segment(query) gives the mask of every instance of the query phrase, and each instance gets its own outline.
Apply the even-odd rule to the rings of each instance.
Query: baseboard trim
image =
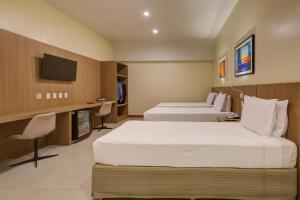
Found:
[[[128,117],[135,118],[143,118],[143,115],[128,115]]]

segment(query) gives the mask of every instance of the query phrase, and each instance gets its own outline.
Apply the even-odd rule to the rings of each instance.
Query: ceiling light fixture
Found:
[[[150,16],[150,12],[148,11],[144,11],[143,15],[146,17],[149,17]]]
[[[159,30],[158,32],[158,29],[154,29],[152,30],[153,34],[158,34]]]

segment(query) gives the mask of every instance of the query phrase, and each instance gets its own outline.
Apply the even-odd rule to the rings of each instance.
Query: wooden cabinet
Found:
[[[126,97],[125,101],[120,104],[113,105],[112,112],[112,113],[107,120],[107,121],[112,122],[117,122],[122,120],[128,117],[128,66],[122,63],[115,61],[104,61],[102,62],[101,63],[101,97],[103,97],[110,101],[117,101],[117,82],[119,81],[125,84],[126,86]]]

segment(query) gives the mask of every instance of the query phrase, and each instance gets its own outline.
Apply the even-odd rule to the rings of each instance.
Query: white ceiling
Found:
[[[238,0],[46,0],[47,2],[86,26],[97,32],[104,37],[112,42],[114,46],[124,42],[131,43],[158,43],[159,41],[167,43],[181,43],[195,41],[199,44],[212,44],[219,31],[229,15]],[[146,10],[152,14],[149,18],[145,18],[142,13]],[[159,35],[152,35],[152,29],[156,27],[159,31]]]

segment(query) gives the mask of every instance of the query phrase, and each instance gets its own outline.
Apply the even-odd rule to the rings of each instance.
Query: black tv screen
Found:
[[[77,67],[77,62],[75,61],[59,57],[47,54],[44,54],[44,59],[43,57],[40,72],[40,76],[42,79],[53,80],[72,81],[76,81]]]

